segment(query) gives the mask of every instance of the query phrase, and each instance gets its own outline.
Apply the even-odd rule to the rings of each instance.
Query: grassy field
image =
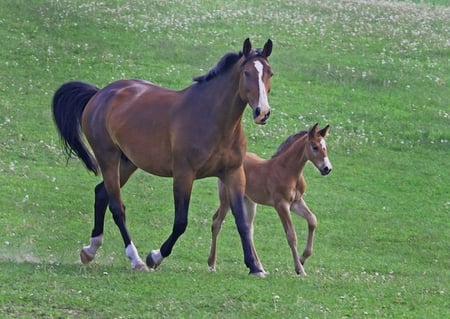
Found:
[[[0,0],[0,39],[0,221],[0,318],[33,318],[445,318],[450,316],[450,201],[449,188],[450,120],[450,8],[446,0],[414,1],[263,1],[128,1],[48,0],[12,1]],[[171,255],[156,272],[137,273],[130,270],[119,233],[108,213],[104,244],[95,261],[86,267],[77,260],[81,246],[88,243],[93,221],[93,187],[101,180],[87,172],[78,160],[65,160],[49,110],[53,93],[64,81],[81,80],[102,86],[120,78],[142,78],[177,90],[189,86],[193,77],[207,72],[225,52],[241,50],[243,39],[249,36],[255,46],[262,46],[269,37],[275,44],[270,61],[275,73],[269,98],[273,112],[267,126],[253,125],[249,109],[244,118],[249,150],[268,158],[288,135],[317,123],[332,126],[327,142],[334,171],[324,178],[309,165],[304,171],[309,185],[305,199],[319,219],[314,253],[305,266],[308,277],[297,277],[280,222],[272,208],[259,207],[255,225],[255,244],[269,277],[261,279],[248,276],[234,223],[229,215],[219,239],[218,272],[209,274],[206,261],[209,250],[211,217],[218,204],[215,179],[196,181],[190,207],[190,224]],[[160,246],[171,230],[173,215],[171,181],[137,172],[124,189],[128,226],[142,257]],[[294,217],[301,250],[306,234],[306,222]]]

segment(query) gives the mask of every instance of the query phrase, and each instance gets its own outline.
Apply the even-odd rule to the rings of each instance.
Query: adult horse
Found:
[[[177,91],[157,86],[146,81],[133,79],[116,81],[101,89],[82,82],[69,82],[62,85],[53,96],[53,111],[54,119],[68,156],[73,154],[80,158],[89,170],[97,174],[101,172],[103,181],[95,187],[94,225],[89,245],[82,248],[80,258],[83,263],[90,262],[103,242],[104,218],[108,205],[123,239],[126,253],[133,269],[144,270],[155,268],[170,254],[177,240],[185,231],[188,223],[188,209],[194,180],[212,176],[218,177],[224,184],[230,195],[230,203],[242,244],[245,263],[251,274],[262,275],[263,271],[258,264],[251,244],[249,227],[245,220],[244,203],[245,176],[242,165],[246,149],[246,141],[241,123],[244,110],[248,103],[253,110],[254,121],[258,124],[265,124],[270,112],[267,95],[270,90],[272,71],[267,59],[272,52],[272,43],[269,39],[262,49],[253,50],[250,41],[245,39],[241,53],[226,53],[214,68],[204,75],[194,78],[194,83],[185,89]],[[145,264],[140,257],[127,229],[125,219],[125,207],[121,197],[121,188],[138,168],[161,177],[173,177],[173,192],[175,213],[172,232],[160,248],[149,253]],[[82,132],[90,144],[94,157],[83,142]]]
[[[247,153],[244,162],[244,169],[246,178],[245,202],[248,221],[250,225],[251,246],[256,257],[259,268],[263,269],[255,250],[253,242],[253,222],[256,212],[257,204],[272,206],[277,212],[284,228],[287,240],[293,256],[295,270],[298,275],[306,275],[303,265],[312,252],[314,235],[317,222],[316,216],[311,212],[302,196],[306,189],[306,182],[302,172],[307,162],[311,161],[323,176],[329,174],[333,168],[328,156],[325,137],[328,133],[329,125],[319,130],[317,123],[308,131],[302,131],[291,136],[282,143],[275,154],[268,160],[262,159],[253,153]],[[214,271],[216,266],[217,240],[224,219],[230,207],[224,183],[219,181],[219,189],[220,205],[213,217],[211,229],[212,235],[211,248],[208,263],[210,270]],[[306,246],[300,259],[297,250],[297,236],[291,220],[290,211],[291,211],[306,219],[308,223],[308,237]]]

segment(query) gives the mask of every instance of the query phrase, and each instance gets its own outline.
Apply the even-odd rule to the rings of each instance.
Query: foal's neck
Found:
[[[307,145],[308,136],[307,135],[300,138],[289,146],[287,149],[276,157],[279,160],[283,163],[283,166],[295,173],[295,177],[301,174],[308,160],[306,155],[305,148]]]

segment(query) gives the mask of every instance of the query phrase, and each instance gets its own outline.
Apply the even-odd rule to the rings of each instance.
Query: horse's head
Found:
[[[328,125],[319,131],[317,123],[308,131],[308,138],[309,146],[306,150],[308,158],[316,167],[322,175],[328,175],[332,169],[332,165],[328,157],[327,150],[327,146],[325,140],[325,138],[328,133],[330,126]]]
[[[267,59],[270,55],[272,50],[272,41],[269,39],[265,44],[262,50],[252,50],[250,41],[248,38],[244,42],[242,52],[244,57],[244,61],[242,66],[239,90],[240,97],[250,105],[253,110],[254,121],[258,124],[265,124],[270,115],[270,108],[267,95],[270,91],[270,81],[273,73]]]

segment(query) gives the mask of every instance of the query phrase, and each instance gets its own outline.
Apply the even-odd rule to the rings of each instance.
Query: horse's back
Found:
[[[132,79],[113,82],[102,89],[89,102],[83,114],[82,126],[87,138],[93,149],[116,149],[121,152],[137,166],[154,174],[168,176],[172,174],[170,165],[171,161],[170,131],[171,121],[178,105],[179,92],[158,86],[143,80]],[[154,170],[146,166],[153,160],[153,167],[159,168]]]

